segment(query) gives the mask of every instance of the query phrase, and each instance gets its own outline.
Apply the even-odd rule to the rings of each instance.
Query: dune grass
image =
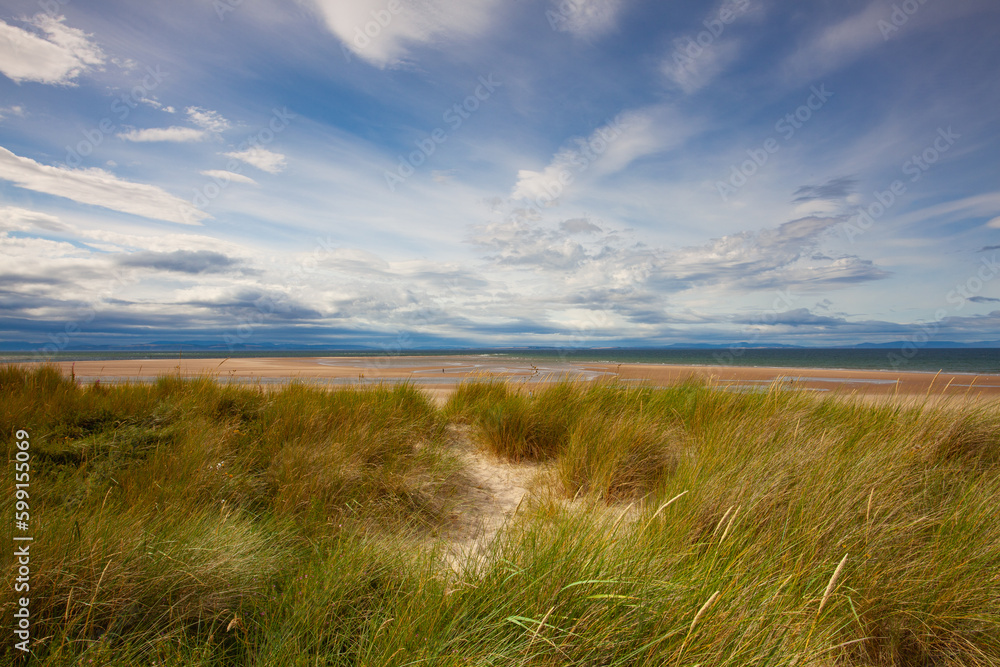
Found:
[[[275,391],[164,377],[155,385],[77,386],[51,369],[27,370],[0,367],[0,415],[9,461],[16,429],[32,432],[32,518],[38,558],[32,560],[33,664],[201,665],[997,665],[1000,656],[1000,406],[972,404],[947,407],[824,400],[790,392],[732,393],[689,382],[667,388],[561,382],[530,389],[494,380],[463,384],[439,411],[413,386],[321,390],[295,384]],[[527,502],[486,553],[456,574],[442,565],[451,512],[463,478],[447,443],[448,423],[467,424],[478,446],[504,460],[542,463],[549,483]],[[8,474],[2,512],[12,517],[12,476]],[[6,585],[0,603],[9,619],[15,596]],[[7,548],[0,562],[10,581],[16,567]],[[0,660],[15,657],[11,640],[0,648]],[[9,520],[0,537],[10,543]]]
[[[471,424],[487,450],[499,457],[513,462],[530,461],[544,461],[553,458],[564,444],[581,398],[579,390],[570,382],[563,381],[552,384],[537,394],[511,383],[488,377],[483,381],[463,382],[456,390],[442,409],[445,417],[457,422]]]

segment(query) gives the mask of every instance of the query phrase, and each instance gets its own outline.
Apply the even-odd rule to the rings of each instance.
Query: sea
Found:
[[[486,358],[570,363],[577,362],[639,363],[711,366],[717,365],[759,367],[874,370],[1000,374],[1000,348],[920,348],[915,345],[890,348],[736,348],[710,349],[652,348],[582,348],[560,349],[536,348],[437,349],[413,350],[391,353],[375,350],[262,350],[242,351],[210,350],[148,351],[66,351],[47,356],[43,360],[63,361],[141,359],[291,357],[460,356],[476,356]],[[33,352],[0,352],[0,363],[41,360]]]

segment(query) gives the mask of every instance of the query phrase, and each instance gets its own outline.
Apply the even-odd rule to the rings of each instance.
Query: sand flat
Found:
[[[704,378],[719,387],[746,390],[767,387],[776,382],[797,390],[826,393],[872,395],[937,395],[981,397],[986,398],[1000,396],[1000,375],[833,369],[679,365],[630,363],[625,364],[548,360],[529,360],[480,355],[416,356],[399,356],[377,357],[279,357],[192,359],[118,360],[62,362],[56,364],[66,376],[73,373],[81,382],[137,380],[149,380],[162,375],[179,374],[186,377],[211,376],[223,381],[273,383],[297,379],[334,385],[409,380],[427,389],[436,396],[447,396],[460,381],[476,377],[500,377],[528,383],[545,382],[563,378],[587,380],[611,378],[662,385],[674,383],[690,377]]]
[[[959,373],[801,368],[713,366],[690,366],[651,364],[622,364],[618,372],[622,379],[648,380],[656,384],[676,382],[688,377],[700,377],[720,386],[733,385],[758,385],[767,386],[774,382],[786,383],[800,389],[857,393],[918,395],[946,393],[952,395],[969,393],[1000,396],[1000,375]],[[616,364],[601,364],[602,368],[617,368]]]

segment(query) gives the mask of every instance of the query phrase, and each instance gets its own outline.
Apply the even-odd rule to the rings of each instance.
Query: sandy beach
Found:
[[[601,378],[618,378],[625,381],[667,385],[692,377],[703,378],[718,386],[740,390],[767,387],[776,382],[795,390],[842,395],[957,396],[987,398],[1000,396],[1000,375],[795,368],[779,368],[539,361],[471,355],[465,356],[310,357],[120,360],[62,362],[57,364],[66,376],[72,373],[82,382],[104,381],[149,380],[162,375],[178,373],[187,377],[210,375],[224,382],[253,382],[271,384],[297,380],[332,385],[364,384],[382,381],[411,381],[421,386],[439,400],[446,398],[460,381],[478,377],[498,377],[525,383],[549,382],[563,378],[591,381]]]

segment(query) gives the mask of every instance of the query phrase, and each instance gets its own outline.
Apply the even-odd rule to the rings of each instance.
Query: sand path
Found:
[[[534,479],[542,467],[535,463],[511,463],[503,461],[482,450],[473,440],[469,426],[449,425],[449,441],[453,450],[463,463],[463,472],[467,477],[467,495],[455,510],[454,521],[448,540],[448,550],[445,556],[447,563],[453,570],[460,572],[485,552],[501,530],[515,515],[519,506],[529,493]]]

